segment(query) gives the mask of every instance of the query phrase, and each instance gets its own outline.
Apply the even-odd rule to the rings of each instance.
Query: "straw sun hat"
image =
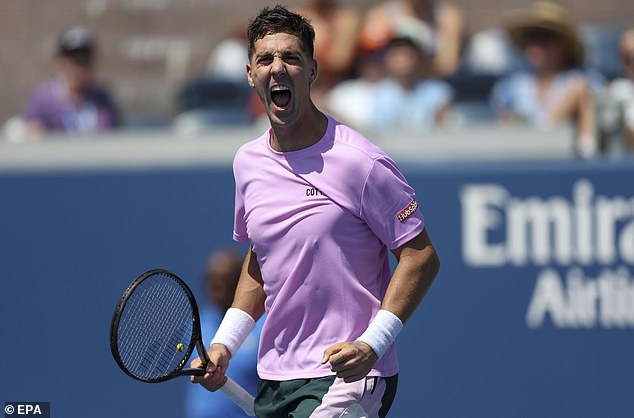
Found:
[[[571,66],[577,66],[582,64],[584,52],[582,43],[577,30],[577,26],[563,8],[557,4],[545,1],[539,1],[534,3],[527,9],[511,12],[506,15],[504,21],[504,26],[509,36],[515,45],[522,50],[524,49],[530,39],[530,34],[537,30],[548,30],[559,34],[567,44],[566,50],[568,51],[567,64]]]

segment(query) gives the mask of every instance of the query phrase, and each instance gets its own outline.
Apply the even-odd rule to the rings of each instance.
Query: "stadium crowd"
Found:
[[[310,19],[316,30],[315,57],[319,64],[319,76],[312,89],[313,98],[321,109],[362,132],[406,131],[423,134],[437,127],[457,127],[477,123],[519,124],[545,130],[563,124],[571,126],[575,134],[576,154],[585,157],[601,153],[634,152],[634,29],[615,28],[613,33],[594,31],[571,18],[567,10],[555,3],[539,1],[521,10],[511,10],[488,30],[472,34],[466,32],[468,16],[450,0],[385,0],[365,9],[341,5],[335,0],[308,0],[295,9]],[[75,27],[62,34],[54,61],[55,73],[52,79],[37,87],[22,114],[5,124],[3,137],[17,140],[35,140],[51,133],[87,136],[127,126],[109,92],[97,84],[93,76],[97,49],[96,34],[81,27]],[[239,33],[227,37],[211,52],[207,71],[202,75],[185,81],[175,101],[178,112],[171,123],[175,131],[195,125],[202,129],[218,125],[254,123],[262,117],[262,109],[246,82],[244,71],[247,55],[245,34]],[[610,50],[619,51],[612,63],[600,55]]]

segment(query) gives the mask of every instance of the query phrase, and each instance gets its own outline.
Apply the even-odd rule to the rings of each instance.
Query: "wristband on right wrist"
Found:
[[[224,317],[210,345],[217,344],[222,344],[227,348],[233,358],[244,341],[255,326],[255,320],[249,314],[242,310],[237,308],[229,308]]]

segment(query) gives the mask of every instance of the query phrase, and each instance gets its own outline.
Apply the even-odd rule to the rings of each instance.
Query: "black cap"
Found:
[[[59,41],[59,53],[65,55],[84,52],[85,53],[91,53],[95,47],[95,42],[93,32],[86,28],[81,26],[74,26],[62,34]]]

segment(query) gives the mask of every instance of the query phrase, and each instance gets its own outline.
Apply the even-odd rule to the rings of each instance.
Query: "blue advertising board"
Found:
[[[410,397],[410,401],[395,404],[395,416],[411,416],[412,406],[420,401],[420,416],[441,417],[626,417],[634,411],[631,389],[634,376],[634,281],[632,277],[634,246],[634,172],[630,163],[590,163],[578,161],[550,163],[469,165],[428,167],[407,172],[419,191],[432,239],[438,248],[442,265],[437,281],[399,340],[399,350],[405,366],[401,371],[402,395]]]
[[[441,258],[441,273],[398,339],[401,370],[397,397],[390,417],[630,417],[634,410],[634,278],[634,161],[584,161],[538,163],[449,163],[403,164],[402,170],[416,190],[429,232]],[[0,393],[5,401],[50,402],[51,417],[129,418],[142,416],[183,417],[185,380],[152,385],[132,381],[116,367],[108,347],[108,330],[113,308],[128,283],[140,272],[151,267],[165,267],[182,275],[198,295],[202,294],[201,272],[208,252],[232,244],[233,177],[229,166],[131,170],[0,173],[0,232],[2,343],[0,347]]]

